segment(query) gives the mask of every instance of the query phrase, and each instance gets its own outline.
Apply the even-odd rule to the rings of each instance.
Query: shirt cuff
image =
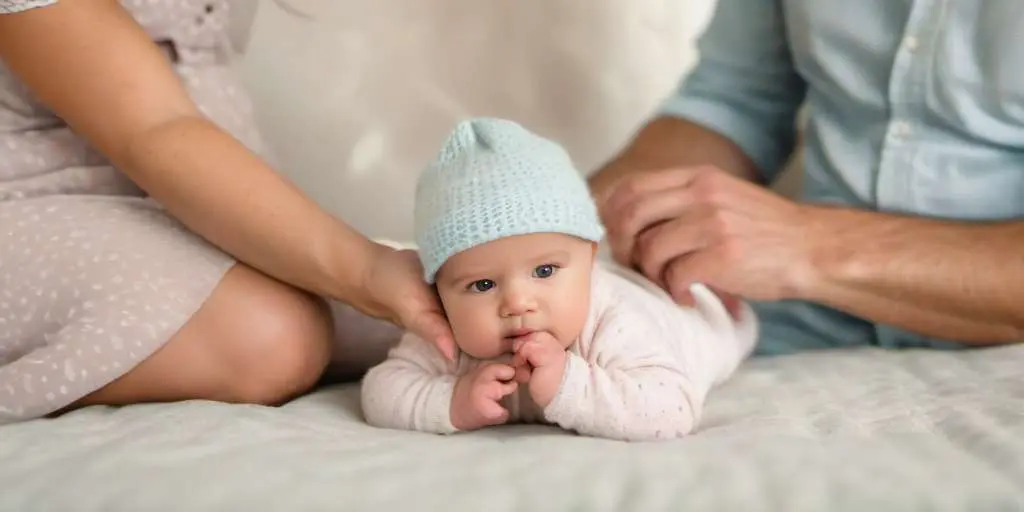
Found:
[[[579,402],[584,393],[589,377],[589,364],[579,356],[571,352],[567,352],[566,365],[561,384],[553,399],[543,411],[544,416],[546,420],[566,428],[571,424],[578,410]]]
[[[423,419],[425,423],[424,430],[444,434],[452,434],[460,431],[451,422],[451,405],[456,379],[454,375],[445,375],[431,387],[430,394],[427,400],[425,413]]]

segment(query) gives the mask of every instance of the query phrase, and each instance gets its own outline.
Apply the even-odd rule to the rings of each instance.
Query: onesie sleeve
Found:
[[[396,347],[390,350],[386,360],[368,371],[362,380],[361,403],[366,422],[377,427],[448,434],[458,431],[450,421],[450,408],[454,387],[457,377],[455,364],[446,360],[432,344],[410,333],[405,335]]]
[[[602,321],[585,358],[570,351],[561,388],[544,411],[546,419],[564,428],[585,435],[628,441],[643,441],[683,437],[693,430],[699,419],[703,398],[680,361],[668,350],[664,340],[658,338],[660,330],[643,318],[631,318],[622,312]]]
[[[0,0],[0,14],[7,14],[20,12],[40,7],[52,5],[57,3],[57,0]]]

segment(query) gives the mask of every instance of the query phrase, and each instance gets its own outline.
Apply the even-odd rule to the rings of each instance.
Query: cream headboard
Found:
[[[387,0],[286,0],[290,6],[313,19],[288,14],[273,1],[263,0],[255,14],[243,68],[264,131],[284,171],[320,202],[373,238],[410,239],[411,202],[416,176],[458,118],[490,114],[512,118],[565,144],[583,172],[589,172],[616,151],[696,59],[693,42],[706,23],[714,0],[534,0],[498,2],[473,2],[461,0],[421,0],[414,2]],[[238,41],[245,41],[244,21],[236,31]]]

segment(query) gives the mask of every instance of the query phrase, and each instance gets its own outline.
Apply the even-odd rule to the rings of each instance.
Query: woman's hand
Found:
[[[167,59],[142,28],[116,0],[86,2],[59,2],[50,7],[0,17],[0,61],[28,86],[33,94],[185,226],[242,262],[281,281],[317,294],[348,303],[365,314],[389,320],[436,343],[446,355],[453,353],[452,335],[434,293],[422,281],[415,255],[373,244],[349,225],[335,218],[250,150],[202,114]]]
[[[452,332],[436,292],[423,280],[423,269],[415,252],[410,250],[399,250],[380,244],[374,244],[367,264],[363,282],[364,296],[352,300],[352,305],[366,314],[379,318],[384,318],[414,333],[424,339],[433,342],[447,359],[454,360],[455,345]]]

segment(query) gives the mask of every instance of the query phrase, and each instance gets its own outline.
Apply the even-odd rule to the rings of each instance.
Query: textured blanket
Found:
[[[683,441],[635,444],[583,438],[549,428],[515,426],[447,437],[374,429],[362,423],[356,385],[329,387],[278,409],[199,402],[119,408],[94,407],[61,417],[0,428],[0,511],[86,511],[453,510],[535,511],[539,510],[636,511],[683,510],[1024,510],[1024,346],[959,353],[850,351],[753,360],[732,381],[712,394],[701,432]]]

